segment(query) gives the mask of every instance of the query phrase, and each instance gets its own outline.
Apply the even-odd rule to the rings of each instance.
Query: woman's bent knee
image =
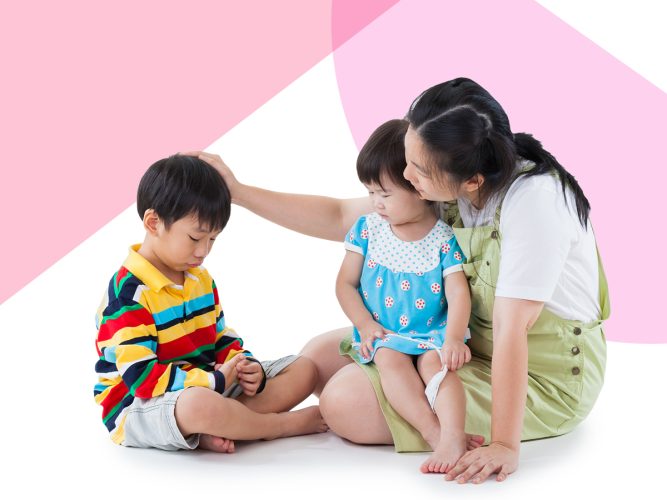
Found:
[[[325,387],[320,397],[320,411],[331,430],[340,436],[350,441],[360,444],[392,444],[392,438],[380,408],[371,383],[358,366],[354,365],[349,365],[339,371]]]

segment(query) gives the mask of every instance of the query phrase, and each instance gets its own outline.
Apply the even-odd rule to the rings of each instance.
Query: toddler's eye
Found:
[[[192,241],[197,242],[201,240],[195,238],[191,236],[189,236],[189,237]]]

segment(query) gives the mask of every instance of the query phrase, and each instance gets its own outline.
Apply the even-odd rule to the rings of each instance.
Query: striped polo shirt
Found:
[[[215,283],[204,268],[192,268],[185,272],[184,284],[180,286],[173,283],[137,252],[141,245],[133,245],[122,268],[112,277],[96,316],[98,360],[95,367],[99,382],[94,387],[95,401],[102,406],[102,418],[114,442],[120,444],[124,439],[123,428],[126,410],[135,398],[150,398],[192,386],[206,387],[223,394],[225,384],[223,375],[214,369],[215,363],[223,363],[239,352],[251,357],[251,352],[243,349],[243,342],[233,330],[226,327]]]

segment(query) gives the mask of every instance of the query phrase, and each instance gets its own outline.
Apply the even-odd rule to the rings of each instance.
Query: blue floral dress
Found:
[[[430,349],[440,349],[444,342],[447,318],[447,304],[444,292],[444,278],[453,272],[462,271],[463,254],[450,227],[440,219],[423,239],[416,241],[404,241],[395,236],[389,224],[375,212],[358,218],[346,237],[345,249],[364,255],[364,261],[359,288],[364,304],[375,320],[385,328],[395,333],[376,340],[370,359],[359,356],[361,363],[371,362],[378,348],[387,347],[407,354],[418,355]],[[354,346],[358,352],[360,339],[359,332],[354,328],[353,336]]]

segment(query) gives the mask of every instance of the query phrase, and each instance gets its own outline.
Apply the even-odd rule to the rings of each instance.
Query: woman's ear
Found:
[[[160,220],[157,214],[154,209],[147,209],[144,214],[143,221],[144,227],[147,232],[148,233],[155,236],[157,233]]]
[[[462,188],[467,194],[472,194],[479,191],[485,180],[484,176],[481,174],[475,174],[474,176],[467,180],[463,183]]]

